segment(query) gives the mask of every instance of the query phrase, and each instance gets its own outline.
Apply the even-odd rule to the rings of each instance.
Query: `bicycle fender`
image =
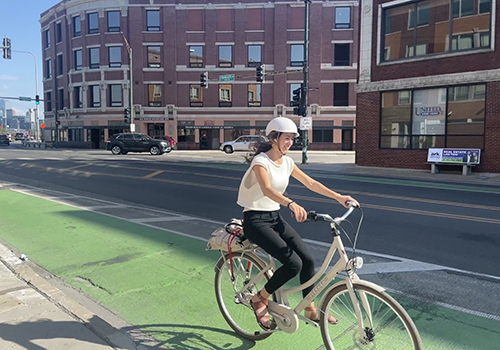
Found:
[[[365,280],[355,279],[351,282],[355,285],[361,285],[365,286],[370,287],[379,292],[384,292],[385,290],[386,289],[374,283]],[[319,304],[321,307],[323,304],[324,300],[331,290],[341,285],[346,284],[346,280],[343,280],[338,282],[326,290],[323,294]]]

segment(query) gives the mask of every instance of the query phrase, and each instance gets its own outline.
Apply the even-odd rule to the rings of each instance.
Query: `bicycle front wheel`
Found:
[[[255,341],[265,339],[273,333],[269,333],[255,334],[262,331],[256,320],[252,307],[250,305],[251,296],[255,294],[264,287],[265,283],[269,280],[270,276],[267,272],[257,281],[249,285],[249,281],[256,277],[264,268],[261,262],[255,257],[253,253],[243,252],[234,252],[230,258],[228,254],[220,258],[216,265],[215,280],[215,290],[217,302],[220,310],[227,323],[237,334],[247,339]],[[231,274],[231,260],[233,266]],[[272,297],[275,300],[274,294]]]
[[[398,302],[387,293],[378,291],[371,287],[354,282],[355,303],[352,299],[346,284],[340,285],[329,292],[321,306],[321,314],[320,323],[323,340],[327,349],[334,350],[360,349],[365,350],[422,350],[419,333],[409,315]],[[359,308],[362,320],[363,331],[359,329],[355,305]],[[327,315],[332,315],[339,321],[334,325],[328,323]]]

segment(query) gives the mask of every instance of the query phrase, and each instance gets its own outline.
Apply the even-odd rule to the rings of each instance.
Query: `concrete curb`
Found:
[[[0,243],[0,261],[18,278],[40,294],[62,311],[73,318],[94,333],[112,348],[118,350],[149,350],[146,346],[135,343],[130,334],[113,326],[109,322],[87,308],[69,296],[53,283],[57,278],[44,270],[33,262],[21,260],[13,250]],[[153,343],[155,342],[137,330],[133,330],[134,337],[142,343],[146,341]],[[35,270],[44,271],[45,277],[40,276]],[[129,329],[133,329],[133,326],[127,325]],[[61,280],[56,284],[62,284]]]

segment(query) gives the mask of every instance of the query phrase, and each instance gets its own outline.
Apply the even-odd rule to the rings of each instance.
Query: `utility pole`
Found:
[[[130,116],[130,130],[131,132],[135,132],[135,126],[134,122],[135,118],[135,111],[133,105],[133,75],[132,70],[133,72],[132,66],[132,49],[128,41],[123,32],[121,32],[122,35],[125,42],[126,46],[129,56],[129,81],[129,94]]]
[[[305,24],[304,51],[303,79],[303,89],[302,94],[301,105],[303,112],[302,118],[307,117],[308,109],[308,81],[309,65],[308,61],[309,47],[309,27],[310,23],[309,18],[309,11],[311,0],[304,0],[305,6]],[[302,130],[303,141],[302,156],[302,164],[307,164],[307,148],[309,143],[308,138],[308,130]]]

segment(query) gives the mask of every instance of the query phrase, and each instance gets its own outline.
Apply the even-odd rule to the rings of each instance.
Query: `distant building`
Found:
[[[430,168],[426,164],[428,148],[442,148],[481,149],[481,164],[477,167],[479,171],[500,172],[500,65],[498,45],[496,39],[500,38],[500,30],[496,23],[500,18],[498,0],[450,0],[428,1],[400,0],[362,0],[360,6],[360,59],[357,101],[357,143],[356,164],[366,166],[405,168]]]
[[[217,148],[221,142],[232,140],[242,134],[257,134],[263,132],[268,121],[278,115],[290,116],[298,125],[300,117],[294,116],[290,103],[293,90],[299,87],[302,80],[304,33],[304,1],[220,0],[205,1],[193,0],[162,0],[156,1],[133,0],[97,1],[64,0],[42,13],[40,20],[42,31],[46,139],[54,139],[56,134],[56,112],[58,139],[78,147],[103,147],[106,138],[130,128],[124,123],[124,109],[130,106],[129,57],[124,38],[130,43],[133,53],[133,102],[136,130],[153,136],[168,135],[177,139],[179,149]],[[358,60],[357,50],[359,1],[355,0],[313,1],[310,7],[310,81],[309,102],[313,129],[308,132],[311,149],[352,150],[355,145],[355,89]],[[264,64],[267,75],[264,83],[256,83],[256,66]],[[200,74],[208,72],[208,89],[200,87]],[[208,141],[200,143],[201,135]]]
[[[2,99],[0,99],[0,125],[3,127],[7,125],[7,110],[12,109],[10,101]]]

